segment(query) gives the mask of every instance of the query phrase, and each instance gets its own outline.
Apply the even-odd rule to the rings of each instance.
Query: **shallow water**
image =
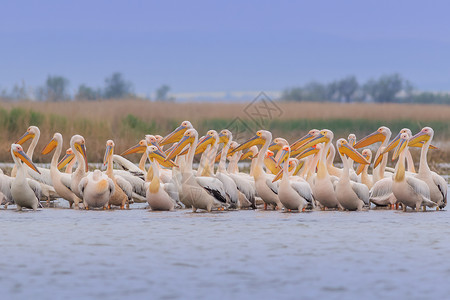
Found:
[[[378,210],[363,212],[338,212],[282,213],[278,211],[237,211],[194,214],[187,210],[171,212],[152,212],[144,209],[145,204],[134,204],[131,210],[93,211],[78,211],[61,208],[42,209],[38,211],[16,212],[11,205],[6,211],[0,209],[0,243],[2,252],[0,256],[0,285],[2,289],[2,299],[46,299],[50,298],[87,299],[147,299],[151,298],[170,299],[186,298],[205,299],[241,299],[246,298],[269,299],[304,299],[381,298],[400,299],[447,298],[449,293],[448,280],[450,268],[447,257],[450,249],[450,216],[448,211],[431,211],[424,213]]]

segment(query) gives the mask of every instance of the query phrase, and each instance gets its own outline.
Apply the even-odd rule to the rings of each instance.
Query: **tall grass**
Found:
[[[190,120],[202,136],[209,129],[220,130],[227,127],[233,130],[234,123],[238,120],[244,124],[245,131],[239,133],[240,137],[249,137],[262,127],[273,132],[274,137],[283,137],[292,142],[313,128],[321,129],[326,128],[333,130],[335,137],[347,137],[349,133],[355,133],[359,139],[382,125],[388,126],[394,135],[402,128],[406,127],[416,132],[426,125],[435,129],[435,139],[442,141],[450,141],[450,106],[429,105],[367,104],[356,103],[352,104],[322,103],[275,103],[281,109],[281,116],[274,118],[264,118],[261,123],[252,119],[244,112],[247,104],[237,103],[166,103],[137,100],[121,101],[78,102],[58,103],[23,102],[13,103],[0,103],[0,161],[11,161],[9,150],[11,143],[15,142],[25,131],[29,125],[37,125],[41,130],[41,138],[35,153],[34,162],[48,162],[51,157],[42,157],[39,152],[51,138],[54,132],[60,132],[64,138],[64,146],[68,148],[70,137],[74,134],[81,134],[86,138],[89,161],[99,162],[102,158],[106,140],[113,139],[117,146],[116,152],[121,152],[141,139],[146,134],[167,134],[185,120]],[[440,159],[448,160],[448,152],[441,151]]]

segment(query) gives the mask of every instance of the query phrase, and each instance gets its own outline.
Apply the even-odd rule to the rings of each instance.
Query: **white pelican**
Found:
[[[66,167],[64,172],[71,175],[73,167],[76,161],[74,158],[75,158],[75,155],[72,149],[70,148],[68,148],[64,157],[59,161],[58,165],[58,169],[61,170],[65,165]]]
[[[167,210],[171,211],[174,210],[176,203],[164,188],[164,186],[161,182],[159,176],[159,169],[158,162],[156,162],[156,157],[159,156],[163,160],[167,157],[157,147],[152,145],[147,147],[147,151],[146,152],[151,164],[151,169],[153,173],[151,182],[147,183],[147,189],[146,198],[149,205],[152,210]]]
[[[17,169],[17,173],[14,179],[11,184],[11,195],[16,205],[18,210],[22,210],[23,207],[32,209],[36,210],[39,204],[40,192],[39,185],[34,185],[34,190],[27,179],[27,172],[24,167],[22,163],[23,162],[27,165],[34,170],[39,173],[38,169],[36,167],[32,162],[30,158],[25,154],[21,145],[17,144],[11,144],[11,154],[14,161]]]
[[[334,136],[333,132],[327,129],[325,129],[320,131],[320,134],[316,137],[308,142],[304,147],[307,148],[316,145],[320,143],[324,143],[324,145],[318,154],[319,156],[318,168],[316,177],[314,181],[313,190],[314,198],[319,202],[322,209],[331,208],[341,208],[336,196],[335,190],[326,166],[326,156],[330,147],[331,142]]]
[[[159,142],[159,146],[163,146],[167,144],[178,142],[185,132],[189,129],[193,129],[193,128],[192,124],[188,121],[183,121],[179,127],[175,129],[175,130],[165,137]]]
[[[367,160],[352,147],[349,144],[346,140],[341,138],[337,142],[336,146],[344,166],[342,174],[336,185],[336,193],[337,199],[343,208],[349,210],[361,210],[365,205],[369,205],[369,190],[367,186],[363,184],[351,181],[350,180],[350,166],[348,158],[361,164],[370,164]]]
[[[366,185],[369,189],[370,190],[373,186],[373,184],[372,175],[369,175],[368,172],[369,165],[372,159],[372,152],[370,149],[366,148],[361,153],[364,158],[368,161],[369,161],[369,164],[359,164],[358,168],[357,169],[356,174],[360,176],[360,182]]]
[[[261,197],[264,202],[264,209],[267,209],[267,205],[271,205],[275,209],[281,209],[282,205],[278,197],[278,186],[272,182],[272,178],[264,171],[263,166],[263,161],[268,149],[270,144],[271,144],[272,136],[271,132],[264,130],[259,130],[254,137],[248,140],[233,150],[232,154],[235,152],[245,149],[257,144],[263,144],[263,145],[256,160],[256,162],[253,168],[253,175],[255,182],[256,191],[259,197]]]
[[[287,144],[285,147],[284,145],[280,154],[279,163],[283,162],[282,176],[281,180],[279,184],[278,197],[280,201],[286,209],[291,210],[297,210],[300,212],[304,210],[308,204],[308,202],[313,203],[313,198],[311,189],[308,183],[297,181],[292,181],[291,182],[288,169],[289,167],[290,148]]]
[[[82,178],[79,184],[79,191],[83,198],[83,202],[86,210],[93,208],[101,208],[106,209],[110,198],[113,194],[115,190],[115,186],[113,181],[105,174],[104,174],[99,170],[97,169]]]
[[[404,133],[400,136],[400,141],[393,155],[393,160],[399,157],[395,169],[394,180],[392,188],[393,193],[398,202],[402,203],[404,212],[408,206],[419,211],[421,206],[423,205],[425,210],[427,206],[436,206],[436,203],[430,200],[430,190],[427,184],[423,181],[417,178],[410,176],[406,176],[405,169],[405,162],[406,150],[408,150],[408,134]]]
[[[193,128],[186,130],[182,138],[171,152],[166,159],[168,160],[174,157],[183,150],[186,145],[190,145],[185,167],[180,166],[181,176],[181,192],[180,199],[184,204],[192,207],[193,212],[196,212],[198,208],[210,211],[214,208],[219,208],[225,205],[226,200],[220,192],[215,186],[206,184],[201,186],[194,175],[192,167],[195,152],[198,142],[198,132]],[[203,178],[203,183],[211,182],[210,178]]]
[[[70,141],[70,147],[74,150],[76,159],[78,164],[76,170],[72,173],[70,189],[79,197],[82,198],[82,195],[79,186],[81,179],[87,175],[88,169],[88,164],[86,155],[85,140],[81,135],[73,135]],[[97,175],[96,178],[97,180]]]
[[[43,156],[44,155],[49,153],[56,148],[55,152],[52,158],[50,168],[50,173],[54,187],[59,196],[69,201],[70,208],[75,203],[74,209],[79,209],[79,204],[82,200],[70,189],[71,179],[71,174],[63,173],[60,172],[57,165],[58,163],[58,159],[62,151],[63,139],[61,133],[55,133],[51,141],[46,145],[42,151]]]
[[[105,173],[113,182],[115,186],[115,191],[111,196],[108,203],[108,208],[111,208],[111,205],[120,206],[121,209],[124,209],[125,205],[129,208],[129,203],[132,197],[133,190],[131,184],[120,176],[115,176],[113,169],[113,156],[115,143],[111,140],[106,141],[106,148],[103,165],[107,165],[107,169]]]
[[[437,204],[437,208],[444,208],[447,203],[447,183],[445,179],[436,173],[431,171],[428,165],[427,160],[427,153],[434,135],[434,130],[429,127],[424,127],[422,130],[410,139],[409,144],[415,144],[419,142],[425,141],[425,144],[422,146],[418,173],[415,177],[423,181],[428,185],[430,192],[430,199]]]

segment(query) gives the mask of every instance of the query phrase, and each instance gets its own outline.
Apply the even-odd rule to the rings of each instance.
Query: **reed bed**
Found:
[[[184,120],[190,120],[202,136],[209,129],[230,128],[239,140],[249,137],[258,129],[263,128],[273,131],[274,137],[284,137],[291,142],[303,135],[311,128],[328,128],[335,132],[336,137],[345,137],[350,133],[355,133],[359,138],[375,130],[382,125],[388,126],[395,135],[402,127],[407,127],[416,132],[426,125],[434,128],[436,143],[443,149],[430,152],[435,162],[449,162],[450,120],[450,106],[436,105],[371,104],[359,103],[348,104],[303,102],[297,103],[275,102],[279,109],[275,115],[264,114],[256,117],[246,113],[253,108],[247,103],[175,103],[153,102],[132,99],[89,102],[17,102],[13,103],[7,102],[0,103],[0,161],[11,161],[9,150],[11,144],[21,136],[29,125],[37,125],[41,130],[41,138],[34,158],[35,162],[48,162],[50,158],[41,156],[39,152],[51,138],[54,132],[63,133],[65,148],[68,148],[70,137],[74,134],[80,134],[86,137],[89,161],[101,162],[106,140],[113,139],[117,146],[116,152],[121,152],[141,139],[144,134],[158,134],[165,135],[176,127]]]

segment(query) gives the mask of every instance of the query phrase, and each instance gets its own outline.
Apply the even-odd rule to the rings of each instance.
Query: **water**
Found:
[[[278,211],[237,211],[194,214],[186,210],[171,212],[152,212],[144,209],[145,204],[134,204],[131,210],[93,211],[78,211],[60,208],[42,209],[36,212],[17,212],[11,208],[0,211],[0,285],[2,289],[2,299],[121,299],[125,298],[140,299],[187,299],[309,299],[378,298],[399,299],[448,298],[448,280],[450,269],[447,258],[450,249],[450,216],[448,211],[431,211],[424,213],[378,210],[363,212],[338,212],[282,213]]]

